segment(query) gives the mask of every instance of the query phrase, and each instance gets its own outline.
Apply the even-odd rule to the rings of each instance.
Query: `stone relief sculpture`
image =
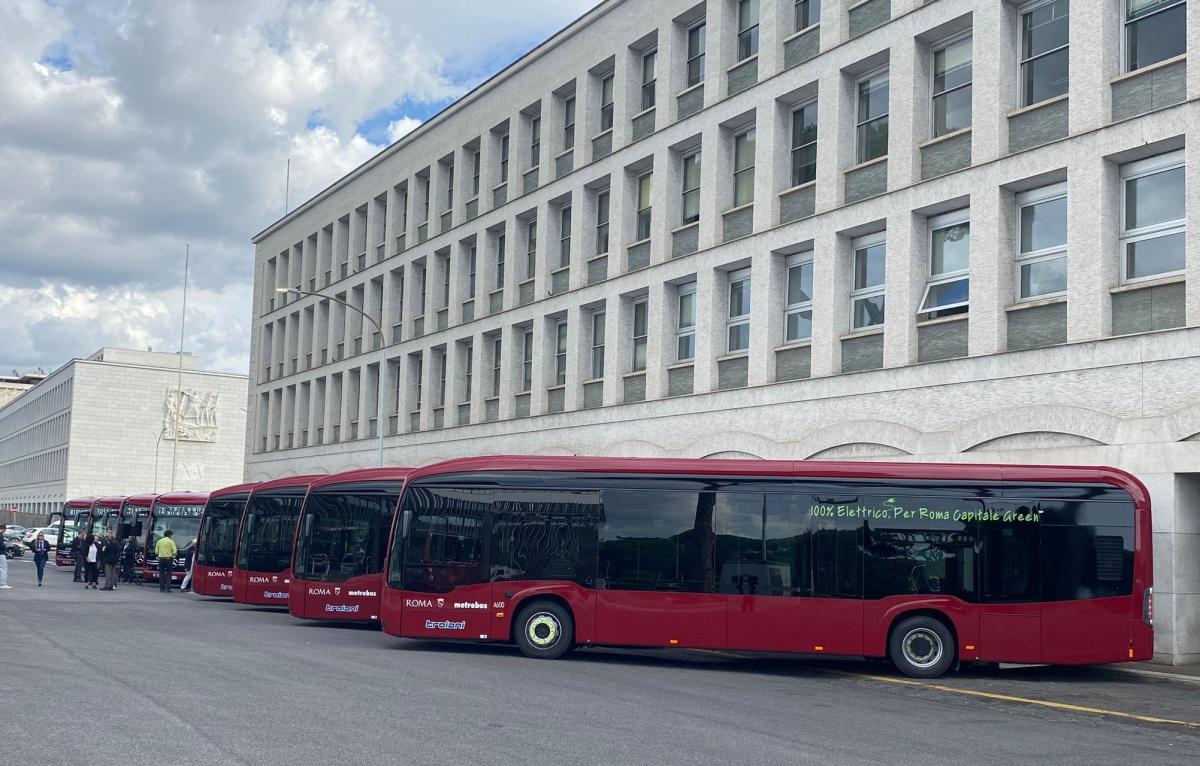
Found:
[[[176,439],[176,422],[179,428],[178,439],[186,441],[195,441],[208,442],[215,441],[217,430],[217,409],[219,397],[218,392],[168,388],[165,394],[164,439]]]

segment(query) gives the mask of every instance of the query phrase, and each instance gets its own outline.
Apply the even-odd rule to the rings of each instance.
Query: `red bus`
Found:
[[[1114,468],[554,457],[485,457],[454,460],[413,470],[408,476],[391,545],[381,619],[385,632],[404,637],[513,641],[527,657],[555,658],[575,646],[682,647],[889,658],[904,674],[934,678],[962,661],[1087,664],[1150,659],[1153,645],[1150,502],[1148,492],[1135,477]]]
[[[213,491],[210,495],[201,521],[193,566],[192,588],[196,594],[206,596],[233,597],[233,562],[239,523],[251,490],[256,484],[250,483],[231,486]]]
[[[58,529],[55,562],[56,566],[74,567],[75,560],[71,546],[78,531],[90,527],[90,517],[92,508],[96,502],[96,498],[87,497],[74,499],[66,501],[62,514],[58,519]]]
[[[158,581],[160,564],[155,553],[155,547],[168,529],[173,531],[172,537],[177,547],[177,556],[172,563],[171,584],[181,583],[186,575],[186,558],[198,535],[201,516],[208,498],[208,493],[182,492],[173,492],[157,496],[152,503],[143,525],[141,573],[143,580]]]
[[[126,497],[103,497],[98,499],[94,506],[92,526],[96,535],[102,538],[110,531],[115,533]]]
[[[316,479],[310,485],[296,529],[288,605],[291,615],[298,618],[359,621],[375,621],[379,619],[387,546],[404,480],[410,469],[390,467],[350,471]]]
[[[251,491],[239,526],[233,573],[234,602],[244,604],[287,606],[290,583],[289,574],[296,523],[309,485],[319,475],[306,475],[285,478],[260,483]]]

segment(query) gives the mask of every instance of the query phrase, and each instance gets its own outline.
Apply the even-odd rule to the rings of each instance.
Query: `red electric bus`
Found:
[[[319,475],[307,475],[284,478],[260,483],[251,490],[239,527],[233,574],[234,602],[244,604],[286,606],[289,594],[292,551],[296,524],[304,498],[310,484]]]
[[[310,485],[296,529],[288,605],[291,615],[298,618],[361,621],[379,620],[387,545],[405,478],[410,469],[390,467],[349,471],[316,479]]]
[[[171,584],[181,583],[186,575],[186,558],[198,535],[200,520],[208,497],[208,493],[182,492],[173,492],[157,496],[153,501],[148,513],[144,518],[141,558],[141,577],[147,581],[158,581],[160,564],[154,549],[167,530],[172,530],[172,537],[177,547],[177,555],[172,564]]]
[[[210,495],[201,521],[193,566],[192,588],[196,594],[206,596],[233,597],[233,564],[237,538],[238,527],[250,493],[255,484],[250,483],[231,486],[213,491]]]
[[[71,546],[78,531],[90,527],[90,517],[96,498],[87,497],[74,499],[66,501],[62,514],[58,519],[58,529],[55,562],[56,566],[74,567],[75,559]]]
[[[960,661],[1087,664],[1150,659],[1153,641],[1150,502],[1148,492],[1134,476],[1114,468],[555,457],[485,457],[449,461],[416,469],[407,478],[391,546],[381,619],[387,633],[405,637],[514,641],[527,657],[556,658],[574,646],[683,647],[890,658],[902,672],[915,677],[937,677]]]
[[[123,497],[102,497],[97,500],[94,506],[92,526],[96,535],[102,538],[110,531],[116,532],[117,525],[119,521],[124,503],[127,498]]]

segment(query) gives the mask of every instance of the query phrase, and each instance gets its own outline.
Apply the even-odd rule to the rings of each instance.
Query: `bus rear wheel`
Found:
[[[572,647],[574,636],[573,620],[568,610],[554,601],[535,601],[520,610],[514,628],[515,642],[519,648],[527,657],[539,659],[555,659],[560,657]]]
[[[889,648],[891,660],[898,670],[910,677],[927,679],[941,676],[951,667],[957,654],[956,643],[952,634],[943,622],[933,617],[919,615],[904,619],[894,626],[889,639]]]

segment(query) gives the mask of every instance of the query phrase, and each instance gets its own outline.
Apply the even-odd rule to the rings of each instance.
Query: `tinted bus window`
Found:
[[[386,550],[386,537],[390,529],[397,499],[395,495],[378,493],[347,494],[335,492],[311,494],[305,509],[295,557],[296,576],[305,579],[328,581],[342,581],[356,576],[381,572]]]
[[[603,517],[600,493],[596,491],[499,489],[493,491],[490,566],[492,581],[527,580],[568,580],[590,588],[596,576],[599,526]]]
[[[866,521],[867,541],[865,552],[865,597],[876,598],[904,594],[931,594],[952,595],[968,601],[977,601],[976,568],[976,521],[983,510],[982,502],[897,495],[867,500],[867,506],[872,512]]]
[[[303,493],[285,495],[252,496],[238,547],[237,566],[245,571],[278,572],[288,569],[291,565],[293,541],[296,521],[303,501]]]
[[[445,593],[457,587],[484,582],[483,568],[484,530],[490,508],[491,494],[489,490],[415,487],[406,493],[405,511],[410,512],[403,565],[403,587],[411,591]],[[394,569],[392,579],[396,579]]]
[[[627,590],[681,592],[714,592],[716,575],[711,542],[715,494],[681,491],[607,489],[602,491],[605,520],[600,532],[599,571],[598,587]]]
[[[1096,598],[1131,594],[1132,590],[1133,558],[1133,529],[1128,527],[1045,526],[1041,528],[1042,578],[1042,601],[1057,601]]]
[[[978,533],[982,552],[982,570],[983,600],[989,602],[1032,602],[1040,600],[1041,580],[1040,564],[1041,530],[1038,522],[1022,521],[988,521],[979,523]],[[1031,506],[1015,506],[1011,509],[1024,515],[1032,512]]]
[[[154,519],[148,544],[148,555],[153,553],[158,541],[163,537],[166,530],[173,531],[172,537],[176,544],[179,557],[183,557],[195,542],[199,529],[200,517],[204,507],[193,505],[183,505],[175,506],[161,505],[154,508]]]
[[[197,563],[207,566],[220,567],[233,567],[233,559],[241,513],[245,505],[245,500],[213,500],[207,506],[200,547],[197,556]]]
[[[863,519],[851,511],[864,505],[858,495],[844,496],[813,496],[809,502],[809,533],[811,540],[813,579],[813,596],[861,598],[862,594],[862,571]]]

